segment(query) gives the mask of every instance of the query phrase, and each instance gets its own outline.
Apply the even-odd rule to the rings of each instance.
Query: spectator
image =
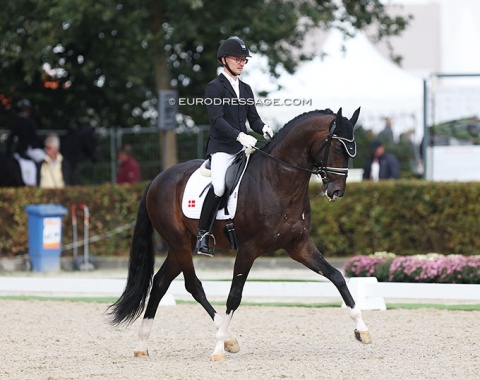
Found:
[[[385,144],[390,144],[394,143],[394,138],[392,125],[392,121],[389,117],[385,118],[385,126],[383,130],[378,134],[378,139],[384,143]]]
[[[375,140],[371,146],[371,156],[365,164],[364,168],[363,179],[376,181],[386,179],[399,179],[399,162],[395,156],[385,151],[385,148],[382,142]]]
[[[71,167],[68,161],[64,159],[60,152],[60,140],[57,134],[49,134],[45,140],[45,149],[46,155],[44,159],[40,164],[37,172],[38,180],[38,185],[42,188],[63,188],[67,185],[72,185],[72,172]]]
[[[33,160],[39,164],[45,156],[41,141],[37,134],[37,125],[35,121],[31,116],[32,108],[32,103],[27,99],[23,99],[17,103],[19,110],[18,118],[11,127],[6,144],[6,150],[7,156],[16,153],[22,158]]]
[[[141,174],[139,165],[132,153],[132,149],[130,145],[122,145],[118,153],[118,158],[120,162],[119,170],[117,174],[116,181],[117,184],[123,184],[128,183],[132,184],[141,181]]]

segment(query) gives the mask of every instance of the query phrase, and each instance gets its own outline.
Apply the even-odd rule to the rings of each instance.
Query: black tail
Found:
[[[144,309],[147,297],[151,286],[154,267],[155,256],[153,240],[153,228],[147,212],[146,201],[147,188],[140,203],[130,251],[129,269],[127,283],[124,291],[120,298],[112,305],[108,309],[108,313],[111,317],[111,324],[118,325],[122,323],[130,324],[138,318]]]

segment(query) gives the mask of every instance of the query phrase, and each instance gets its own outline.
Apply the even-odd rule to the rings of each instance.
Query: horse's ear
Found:
[[[354,113],[351,118],[350,121],[354,127],[356,123],[357,123],[360,112],[361,107],[359,107]]]
[[[343,117],[342,114],[342,109],[341,106],[337,112],[336,117],[336,124],[337,126],[341,125]]]

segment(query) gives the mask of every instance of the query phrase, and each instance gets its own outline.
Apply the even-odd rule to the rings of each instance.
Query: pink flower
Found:
[[[454,255],[444,256],[437,254],[397,257],[390,253],[383,253],[368,256],[362,255],[354,257],[347,261],[344,267],[346,277],[376,276],[380,281],[411,282],[466,283],[476,284],[480,282],[480,256],[468,256]]]

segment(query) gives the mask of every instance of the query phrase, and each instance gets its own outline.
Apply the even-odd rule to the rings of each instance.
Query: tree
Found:
[[[1,92],[14,102],[23,97],[29,97],[34,103],[37,117],[44,128],[57,129],[65,128],[73,124],[130,125],[146,123],[141,113],[147,110],[143,103],[155,97],[151,62],[146,56],[147,49],[142,45],[147,37],[142,22],[147,16],[147,10],[136,6],[137,1],[126,1],[121,4],[114,1],[95,2],[90,0],[48,1],[19,0],[14,2],[6,2],[4,11],[1,15],[2,40],[0,51],[2,66]]]
[[[391,16],[381,0],[360,1],[356,0],[305,0],[249,0],[228,3],[212,0],[67,0],[18,0],[4,2],[0,18],[1,43],[0,54],[2,73],[0,80],[0,127],[5,124],[15,102],[24,97],[30,98],[35,105],[36,115],[42,128],[57,129],[86,123],[108,127],[112,126],[155,125],[157,89],[177,89],[182,97],[203,97],[204,85],[216,75],[216,54],[219,42],[233,35],[241,36],[248,43],[252,54],[262,54],[268,57],[270,72],[275,76],[280,66],[292,73],[300,61],[310,59],[301,50],[305,35],[314,28],[339,28],[347,35],[374,25],[374,37],[380,39],[401,33],[408,26],[408,17]],[[203,107],[190,106],[180,109],[182,113],[190,116],[198,123],[208,123],[206,111]]]

